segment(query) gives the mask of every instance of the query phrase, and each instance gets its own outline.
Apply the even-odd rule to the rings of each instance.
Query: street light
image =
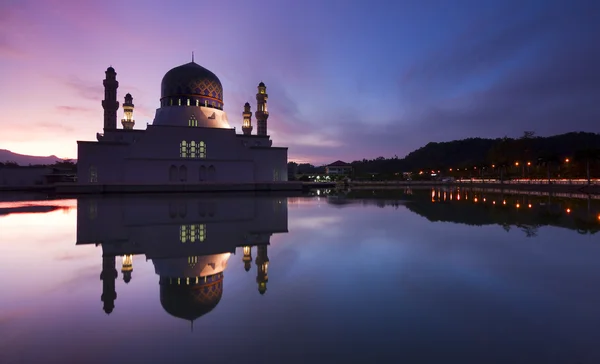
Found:
[[[565,161],[567,163],[571,162],[570,161],[569,158],[566,158]]]
[[[515,166],[519,166],[519,162],[515,162]]]
[[[527,166],[530,166],[531,164],[531,162],[527,162]]]

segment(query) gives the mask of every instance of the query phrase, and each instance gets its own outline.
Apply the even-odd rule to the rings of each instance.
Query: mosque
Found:
[[[109,185],[150,185],[228,183],[258,183],[287,181],[287,148],[273,146],[267,128],[269,114],[267,106],[268,95],[266,86],[262,81],[258,85],[256,112],[257,132],[253,134],[251,105],[247,103],[243,106],[241,135],[231,127],[224,109],[224,91],[220,80],[214,73],[194,62],[192,56],[192,62],[173,68],[164,75],[161,84],[160,106],[156,111],[152,124],[148,124],[145,130],[135,129],[133,96],[129,93],[125,95],[123,105],[124,117],[121,121],[122,128],[117,128],[117,112],[119,105],[117,98],[117,89],[119,85],[114,68],[107,68],[104,83],[105,96],[102,104],[104,111],[104,124],[103,133],[97,133],[97,141],[78,141],[78,183],[86,185],[92,184]]]
[[[102,247],[102,262],[101,273],[103,310],[108,314],[114,311],[117,298],[117,282],[120,268],[123,281],[128,285],[134,278],[134,255],[144,255],[146,260],[151,260],[158,279],[160,303],[165,311],[172,316],[192,322],[214,309],[223,297],[224,287],[224,273],[232,255],[241,252],[241,260],[247,273],[255,263],[256,269],[256,281],[258,293],[265,294],[267,290],[269,260],[268,251],[271,235],[279,233],[287,233],[287,199],[283,197],[247,197],[237,196],[205,197],[162,195],[146,197],[136,195],[125,198],[79,198],[77,206],[77,245],[95,244]],[[252,250],[256,246],[256,257],[253,263]]]

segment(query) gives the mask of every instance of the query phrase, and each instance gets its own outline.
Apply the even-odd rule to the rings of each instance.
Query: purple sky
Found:
[[[165,1],[1,0],[0,5],[0,148],[24,154],[76,157],[76,140],[93,140],[102,127],[103,73],[110,64],[117,70],[120,103],[128,91],[134,96],[136,129],[151,123],[160,98],[160,80],[170,68],[189,62],[193,50],[196,62],[215,72],[223,83],[225,108],[231,125],[240,129],[243,104],[248,100],[255,110],[256,85],[262,80],[268,88],[270,106],[269,131],[276,146],[289,146],[289,160],[326,163],[339,159],[348,161],[379,156],[402,156],[430,141],[445,141],[459,138],[517,136],[527,129],[543,135],[574,131],[600,132],[600,4],[595,0],[534,1],[522,0],[430,0],[388,1],[320,0],[286,1],[281,0]]]

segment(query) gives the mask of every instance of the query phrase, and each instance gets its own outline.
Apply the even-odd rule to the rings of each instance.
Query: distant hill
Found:
[[[600,134],[580,132],[573,132],[564,134],[545,137],[540,137],[525,133],[523,137],[515,139],[511,138],[500,138],[494,139],[472,138],[447,142],[432,142],[410,153],[403,158],[387,158],[381,157],[371,160],[353,161],[352,165],[357,175],[379,174],[388,175],[403,171],[438,170],[453,168],[468,168],[473,171],[476,166],[513,165],[518,161],[524,162],[528,161],[534,165],[538,164],[553,163],[570,158],[573,165],[577,163],[581,166],[587,155],[590,160],[597,161],[600,154]]]
[[[48,165],[56,163],[58,161],[64,160],[54,155],[48,156],[37,156],[25,155],[14,153],[8,150],[0,149],[0,163],[14,162],[21,166],[34,165]],[[76,162],[76,159],[71,161]]]

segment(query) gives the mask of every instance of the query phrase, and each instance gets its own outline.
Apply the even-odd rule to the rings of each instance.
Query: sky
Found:
[[[256,85],[265,82],[269,96],[269,132],[276,146],[288,146],[289,160],[319,164],[368,158],[402,156],[428,143],[473,137],[516,137],[529,130],[541,136],[574,131],[600,132],[600,2],[593,0],[368,0],[268,0],[174,1],[0,0],[0,148],[23,154],[77,158],[77,140],[93,140],[103,126],[103,81],[107,66],[114,66],[119,83],[118,98],[121,103],[127,91],[134,96],[136,129],[144,129],[152,120],[159,104],[161,79],[169,69],[189,62],[193,50],[196,62],[214,72],[223,83],[225,108],[231,125],[241,131],[243,105],[247,100],[256,110]]]

